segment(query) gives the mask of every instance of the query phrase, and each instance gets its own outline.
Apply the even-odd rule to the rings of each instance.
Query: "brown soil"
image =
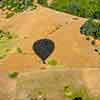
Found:
[[[100,65],[100,57],[96,52],[95,54],[94,49],[92,45],[86,39],[86,37],[81,35],[80,32],[80,28],[82,24],[87,20],[79,17],[73,16],[69,14],[65,14],[60,12],[54,11],[50,9],[39,6],[36,10],[32,11],[26,11],[11,18],[6,20],[7,19],[0,18],[0,26],[1,28],[14,33],[17,34],[18,38],[17,44],[16,47],[20,47],[23,51],[26,54],[21,54],[17,52],[14,52],[7,56],[5,59],[1,60],[0,61],[0,71],[26,71],[32,69],[44,69],[47,65],[48,64],[45,65],[41,64],[41,61],[37,55],[33,52],[32,47],[33,43],[37,40],[43,38],[47,38],[51,39],[55,42],[56,48],[55,46],[55,50],[53,53],[49,58],[50,59],[56,59],[58,63],[58,64],[63,65],[67,67],[82,67],[80,68],[89,67],[93,68],[95,67],[99,67]]]

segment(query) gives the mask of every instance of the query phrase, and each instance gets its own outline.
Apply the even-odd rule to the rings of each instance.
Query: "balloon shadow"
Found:
[[[39,39],[41,40],[36,40],[38,41],[34,42],[33,47],[32,47],[34,51],[39,57],[40,59],[41,57],[41,59],[44,65],[45,64],[46,64],[45,60],[52,54],[55,48],[55,44],[52,40],[48,39]]]

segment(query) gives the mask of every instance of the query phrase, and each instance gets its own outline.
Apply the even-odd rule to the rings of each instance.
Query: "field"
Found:
[[[41,7],[39,7],[33,11],[27,11],[20,14],[16,16],[14,16],[10,19],[2,19],[1,17],[1,28],[2,28],[11,32],[9,33],[15,33],[16,37],[16,44],[14,45],[14,49],[12,53],[4,58],[0,60],[0,66],[1,66],[0,70],[20,70],[24,68],[28,70],[28,69],[33,68],[38,65],[39,66],[45,67],[48,66],[48,62],[46,65],[42,64],[41,63],[41,59],[36,55],[32,49],[32,46],[35,41],[42,38],[48,38],[54,41],[56,48],[52,54],[48,59],[47,62],[50,58],[51,61],[53,59],[57,61],[59,65],[62,65],[72,67],[83,67],[81,66],[88,67],[99,67],[99,61],[100,57],[99,54],[94,51],[95,48],[92,44],[91,46],[92,37],[90,41],[87,41],[85,36],[80,33],[80,28],[84,23],[87,20],[85,19],[67,14],[62,13],[51,10],[47,8],[39,6]],[[99,49],[99,42],[97,39],[96,44],[96,45]],[[17,48],[20,48],[23,53],[19,53],[20,50]],[[44,22],[45,15],[47,17]],[[48,23],[48,20],[52,20],[50,21]],[[40,23],[41,21],[41,25]],[[95,57],[95,61],[94,59]]]
[[[83,98],[83,100],[91,100],[91,98],[94,100],[99,100],[100,96],[100,92],[99,91],[100,87],[99,83],[100,61],[100,25],[99,16],[100,12],[99,0],[92,1],[88,0],[72,0],[38,0],[34,2],[31,0],[23,0],[14,2],[13,0],[1,0],[0,3],[0,81],[0,100],[56,100],[71,100],[75,100]],[[19,93],[19,88],[21,90]],[[69,85],[67,89],[67,85]],[[71,96],[70,91],[72,94]],[[8,92],[9,89],[9,94]]]

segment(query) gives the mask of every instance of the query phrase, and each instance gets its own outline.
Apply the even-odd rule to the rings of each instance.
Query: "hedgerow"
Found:
[[[48,6],[48,0],[37,0],[37,4],[38,3],[44,6]]]
[[[81,17],[85,17],[85,18],[89,17],[97,19],[100,19],[100,0],[54,0],[49,7],[56,10],[65,12],[73,14]]]

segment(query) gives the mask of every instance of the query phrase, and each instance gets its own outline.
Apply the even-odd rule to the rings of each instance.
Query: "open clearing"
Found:
[[[96,52],[95,54],[94,49],[93,47],[86,39],[86,37],[81,35],[80,32],[80,28],[86,20],[82,18],[70,15],[71,14],[65,14],[60,12],[54,11],[50,9],[43,7],[39,6],[36,10],[32,11],[26,11],[13,17],[9,19],[3,19],[1,16],[0,21],[1,19],[0,25],[1,29],[4,29],[11,32],[16,34],[18,38],[17,44],[15,44],[16,46],[16,48],[20,48],[24,53],[15,52],[10,53],[5,59],[0,60],[0,71],[9,71],[16,70],[22,71],[31,69],[31,68],[35,69],[40,69],[39,65],[40,66],[44,67],[48,65],[43,65],[42,66],[41,61],[33,51],[32,48],[33,43],[37,40],[43,38],[47,38],[52,39],[55,43],[55,50],[51,56],[47,59],[56,59],[58,63],[58,64],[63,65],[70,67],[100,67],[100,60],[99,62],[100,57]]]
[[[80,89],[88,91],[88,96],[94,100],[99,100],[100,92],[99,93],[100,87],[100,78],[99,80],[100,74],[100,70],[97,69],[99,68],[89,69],[90,68],[86,69],[58,69],[60,68],[52,70],[53,69],[38,71],[32,72],[34,71],[22,73],[19,74],[18,78],[14,79],[9,78],[7,74],[5,73],[0,73],[0,81],[1,79],[0,86],[0,100],[26,100],[27,97],[33,96],[33,98],[38,97],[36,98],[40,97],[37,95],[44,95],[43,97],[47,96],[46,97],[47,100],[55,100],[55,98],[58,100],[65,100],[65,97],[66,99],[66,100],[70,100],[72,99],[68,99],[64,96],[64,87],[66,86],[73,87],[73,91],[74,91],[78,92]],[[86,91],[85,94],[83,91],[82,95],[86,95]],[[87,99],[90,100],[92,99]],[[93,99],[94,98],[96,99]]]
[[[15,13],[12,17],[7,19],[2,16],[2,12],[0,9],[0,30],[3,30],[5,35],[6,31],[12,34],[9,40],[8,37],[0,38],[0,100],[78,100],[74,97],[82,97],[83,100],[99,100],[100,98],[100,68],[99,70],[100,64],[100,52],[96,48],[100,49],[100,41],[96,39],[95,44],[92,37],[86,37],[80,33],[80,27],[85,23],[87,19],[79,17],[66,13],[59,12],[52,9],[41,6],[37,4],[32,12],[28,9],[23,12],[19,13]],[[42,39],[47,40],[47,39],[51,40],[53,46],[51,46],[52,50],[50,52],[54,51],[46,60],[46,64],[41,64],[44,63],[36,54],[33,50],[33,45],[36,41]],[[45,52],[45,46],[48,46],[47,42],[42,48]],[[2,32],[0,31],[0,37],[2,37]],[[65,87],[69,89],[66,93]],[[47,52],[49,52],[49,47],[47,47]],[[92,45],[90,44],[92,40]],[[51,0],[50,4],[53,1]]]

